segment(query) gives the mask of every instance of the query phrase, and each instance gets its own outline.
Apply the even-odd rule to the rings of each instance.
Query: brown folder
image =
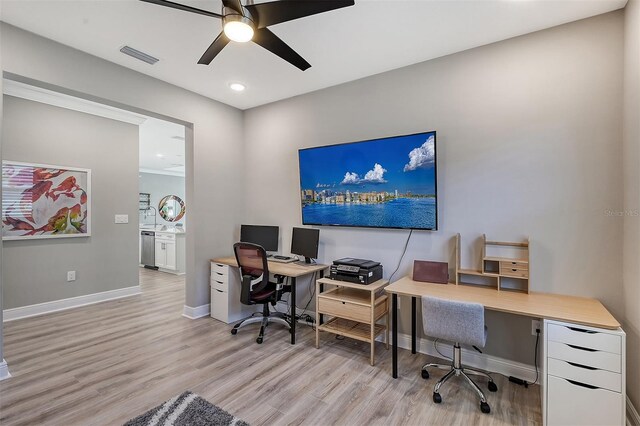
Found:
[[[448,262],[439,262],[415,260],[413,270],[413,280],[417,281],[447,284],[449,279]]]

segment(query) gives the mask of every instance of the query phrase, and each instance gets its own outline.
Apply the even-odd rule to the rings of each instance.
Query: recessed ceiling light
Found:
[[[235,82],[236,83],[230,83],[229,85],[230,89],[237,92],[241,92],[245,90],[246,88],[247,87],[243,84]]]
[[[162,158],[164,157],[164,155],[159,153],[158,152],[157,157]]]

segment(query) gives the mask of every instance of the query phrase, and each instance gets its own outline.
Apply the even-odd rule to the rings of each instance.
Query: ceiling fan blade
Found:
[[[267,28],[262,28],[255,31],[252,41],[285,60],[303,71],[304,71],[312,66],[290,47]]]
[[[222,0],[223,6],[229,8],[233,9],[241,14],[243,14],[242,5],[240,0]]]
[[[222,18],[222,15],[204,10],[173,2],[166,0],[139,0],[141,1],[149,3],[167,7],[185,11],[199,14],[211,17]]]
[[[198,62],[198,64],[202,64],[209,65],[212,61],[222,50],[230,41],[222,31],[209,47],[202,56]]]
[[[258,23],[258,28],[262,28],[284,22],[345,7],[351,6],[355,4],[355,0],[281,0],[272,2],[247,5],[246,7],[250,12]]]

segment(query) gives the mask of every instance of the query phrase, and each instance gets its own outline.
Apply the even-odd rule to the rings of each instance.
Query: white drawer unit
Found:
[[[227,275],[228,276],[229,267],[230,266],[211,262],[211,271],[210,275],[212,280],[216,279],[219,280],[226,280]]]
[[[543,402],[543,421],[545,425],[624,425],[626,396],[625,387],[625,334],[621,329],[609,330],[550,320],[545,320],[543,335],[543,373],[541,387],[541,398]]]
[[[549,375],[547,383],[548,388],[547,419],[546,424],[567,426],[572,425],[607,426],[624,424],[624,414],[622,408],[624,404],[623,394],[595,387],[588,387],[574,381]]]
[[[210,284],[211,292],[210,314],[212,318],[222,321],[228,324],[236,322],[250,315],[257,310],[256,305],[250,306],[244,305],[240,302],[241,282],[240,276],[238,268],[211,262]]]

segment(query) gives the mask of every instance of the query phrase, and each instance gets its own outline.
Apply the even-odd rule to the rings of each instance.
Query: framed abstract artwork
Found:
[[[12,240],[79,237],[87,237],[91,235],[91,169],[86,169],[9,161],[2,161],[2,240]]]

